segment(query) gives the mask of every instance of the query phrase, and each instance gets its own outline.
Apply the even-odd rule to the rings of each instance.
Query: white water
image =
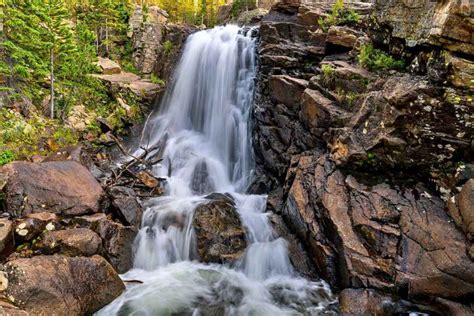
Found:
[[[134,243],[134,268],[122,276],[124,280],[140,280],[142,284],[131,283],[124,294],[97,314],[104,315],[316,315],[325,310],[334,300],[329,288],[322,282],[313,282],[300,277],[295,272],[289,260],[286,241],[275,234],[265,212],[266,196],[245,194],[254,165],[251,148],[248,121],[254,94],[255,64],[255,39],[236,26],[226,26],[196,33],[188,37],[183,54],[175,73],[175,80],[165,96],[159,111],[150,118],[143,134],[142,145],[159,150],[163,160],[153,168],[154,175],[167,179],[166,196],[151,199],[143,217],[142,227]],[[192,220],[194,209],[201,203],[206,203],[205,196],[212,192],[231,193],[246,231],[249,246],[241,259],[232,266],[198,263]]]

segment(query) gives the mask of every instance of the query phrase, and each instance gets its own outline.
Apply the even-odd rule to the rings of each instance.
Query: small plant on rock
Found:
[[[361,20],[360,15],[352,9],[346,9],[344,6],[344,0],[336,0],[333,6],[329,15],[324,18],[319,18],[318,24],[323,31],[327,32],[330,27],[334,25],[353,25],[358,24]]]
[[[330,88],[334,86],[335,79],[335,75],[334,68],[329,64],[323,64],[321,67],[321,81],[322,85],[326,87],[326,88]]]
[[[371,70],[382,70],[399,69],[403,69],[405,65],[403,61],[394,59],[393,57],[378,49],[376,49],[370,44],[361,47],[361,49],[358,57],[360,65],[365,68]]]
[[[173,48],[173,44],[170,40],[166,40],[163,44],[163,47],[165,54],[169,54]]]
[[[152,74],[150,79],[152,83],[157,84],[163,86],[165,85],[165,81],[162,79],[153,74]]]

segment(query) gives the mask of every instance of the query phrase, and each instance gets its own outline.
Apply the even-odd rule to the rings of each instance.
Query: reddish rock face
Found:
[[[404,192],[385,184],[380,184],[370,187],[363,185],[355,177],[343,175],[327,157],[302,156],[296,169],[290,170],[288,198],[283,213],[285,218],[307,243],[322,275],[334,285],[341,288],[350,287],[369,287],[381,289],[406,290],[409,296],[425,295],[452,298],[463,298],[474,294],[474,265],[467,255],[468,249],[465,236],[461,233],[447,215],[442,201],[420,185]]]
[[[40,163],[15,162],[1,168],[0,173],[6,174],[8,178],[7,184],[4,189],[5,195],[5,209],[11,216],[16,217],[24,216],[31,213],[48,212],[60,215],[79,215],[95,213],[99,211],[100,207],[100,203],[104,193],[100,185],[85,167],[76,162],[70,161],[56,161]]]
[[[23,310],[36,315],[76,315],[91,314],[112,301],[123,292],[125,288],[123,283],[110,264],[100,256],[94,256],[90,258],[57,256],[39,256],[27,259],[20,259],[9,262],[2,267],[9,284],[4,291],[7,297]]]
[[[34,245],[34,249],[41,251],[44,254],[60,253],[69,256],[91,256],[100,252],[102,245],[102,241],[96,233],[86,228],[74,228],[76,229],[71,229],[47,232],[39,242]]]

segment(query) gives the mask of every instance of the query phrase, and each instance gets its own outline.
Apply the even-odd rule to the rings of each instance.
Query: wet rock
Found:
[[[122,281],[109,263],[100,256],[94,256],[90,258],[58,256],[39,256],[27,259],[20,259],[8,262],[2,268],[8,280],[8,284],[4,293],[16,306],[32,314],[38,315],[67,314],[91,314],[110,302],[122,293],[125,288]]]
[[[271,214],[270,221],[275,231],[277,236],[284,238],[288,243],[288,248],[289,258],[292,264],[295,269],[299,273],[311,278],[316,278],[317,276],[313,261],[308,257],[306,252],[295,235],[291,233],[288,229],[280,216],[275,214]]]
[[[198,254],[202,262],[226,263],[235,261],[244,253],[246,246],[245,231],[240,220],[240,218],[235,208],[233,200],[227,196],[221,195],[221,196],[197,207],[194,213],[193,225],[196,236]]]
[[[137,227],[131,226],[125,226],[119,223],[106,219],[102,219],[93,223],[91,229],[94,231],[100,236],[103,241],[103,247],[104,255],[106,258],[119,273],[124,273],[133,267],[133,256],[132,252],[133,242],[138,231]]]
[[[109,189],[108,193],[111,198],[111,202],[112,206],[116,211],[120,217],[124,220],[125,224],[134,226],[139,228],[143,212],[142,208],[133,189],[125,187],[116,186]]]
[[[95,254],[99,254],[102,246],[102,241],[98,235],[91,230],[86,228],[75,228],[73,229],[55,231],[51,231],[44,234],[39,242],[35,243],[34,249],[39,251],[43,254],[53,254],[58,253],[69,256],[91,256]]]
[[[5,210],[14,217],[24,216],[31,213],[48,212],[63,215],[79,215],[98,212],[104,192],[99,184],[86,168],[76,162],[70,161],[59,161],[55,162],[46,162],[37,164],[25,162],[15,162],[1,168],[0,173],[8,175],[8,183],[4,189],[5,195]]]
[[[0,260],[8,256],[14,249],[14,243],[13,226],[13,222],[6,218],[0,218]]]
[[[438,314],[438,310],[430,306],[416,305],[403,300],[395,299],[385,294],[381,294],[371,289],[359,289],[349,288],[343,290],[340,295],[340,309],[341,315],[396,315],[414,313],[416,312],[432,314]]]
[[[97,65],[100,69],[102,73],[107,75],[116,74],[120,73],[122,71],[120,65],[117,63],[113,61],[108,58],[98,57],[98,60]]]

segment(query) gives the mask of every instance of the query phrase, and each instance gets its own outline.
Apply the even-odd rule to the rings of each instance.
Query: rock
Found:
[[[288,243],[288,248],[289,258],[293,266],[297,272],[304,275],[307,277],[315,279],[318,276],[314,268],[314,263],[307,255],[307,254],[298,240],[288,229],[280,216],[275,214],[271,214],[270,221],[275,231],[277,236],[284,238]]]
[[[335,103],[328,99],[316,90],[306,89],[302,96],[302,100],[300,116],[301,121],[308,125],[308,129],[317,128],[327,128],[330,126],[336,126],[340,122],[347,118],[346,112],[342,109],[335,105]]]
[[[124,273],[133,267],[133,254],[132,252],[133,242],[138,231],[137,227],[130,226],[126,226],[108,219],[101,219],[97,221],[91,221],[92,225],[91,229],[97,233],[102,238],[104,254],[106,258],[119,273]]]
[[[41,163],[15,162],[0,168],[0,173],[8,175],[8,183],[4,189],[5,195],[5,210],[14,217],[24,216],[32,213],[49,212],[60,215],[81,215],[99,212],[101,200],[104,194],[103,190],[99,184],[86,168],[74,161],[55,161]]]
[[[147,79],[142,79],[138,76],[132,73],[122,72],[118,74],[112,74],[108,75],[104,74],[96,74],[90,75],[103,81],[109,85],[111,90],[114,91],[123,92],[117,95],[124,94],[131,94],[146,103],[151,104],[154,100],[157,95],[162,91],[162,86],[154,83]]]
[[[193,226],[195,230],[198,254],[202,262],[226,263],[235,261],[244,253],[246,246],[245,231],[242,225],[232,199],[225,196],[221,196],[197,207],[194,212]]]
[[[58,253],[69,256],[84,256],[88,257],[101,252],[102,241],[98,235],[91,230],[86,228],[73,228],[73,229],[50,231],[45,234],[44,235],[39,242],[35,243],[34,248],[35,250],[39,250],[42,254],[53,254]]]
[[[143,184],[149,188],[155,188],[159,186],[159,182],[158,179],[153,176],[150,172],[146,171],[140,171],[137,175],[137,177]]]
[[[446,62],[449,64],[449,74],[448,78],[451,83],[456,87],[464,89],[468,89],[474,92],[474,84],[473,80],[474,76],[474,62],[466,59],[447,54]]]
[[[295,110],[299,108],[300,104],[301,96],[308,84],[307,80],[303,80],[284,75],[276,75],[271,77],[269,81],[270,93],[272,99],[277,102],[282,103],[286,105],[291,109]]]
[[[474,203],[474,179],[469,179],[463,186],[460,193],[456,196],[452,198],[448,201],[448,210],[451,216],[454,220],[458,226],[459,226],[463,229],[470,240],[474,240],[474,215],[472,210]]]
[[[88,113],[86,109],[83,105],[77,105],[72,108],[67,117],[67,124],[72,128],[79,131],[83,131],[87,129],[87,126],[94,122],[95,118],[94,114],[92,113]]]
[[[116,186],[109,189],[108,193],[111,198],[111,202],[112,206],[116,209],[117,213],[121,216],[127,225],[131,225],[136,227],[140,227],[143,211],[141,206],[137,199],[135,192],[131,188],[123,187]]]
[[[417,305],[413,304],[406,301],[394,299],[386,294],[382,294],[370,289],[361,289],[347,288],[341,292],[339,301],[341,315],[347,316],[352,315],[394,315],[407,314],[419,312],[419,313],[436,314],[440,311],[430,306]]]
[[[8,303],[9,302],[0,301],[0,315],[7,315],[22,316],[26,316],[30,315],[28,312],[21,310],[12,304]]]
[[[57,256],[38,256],[31,258],[11,261],[2,266],[8,280],[8,285],[4,293],[15,305],[29,313],[37,315],[68,314],[79,315],[93,313],[109,303],[123,292],[125,288],[122,281],[109,263],[100,256],[94,256],[90,258]]]
[[[15,235],[15,240],[19,242],[26,242],[31,240],[41,234],[46,227],[46,222],[40,220],[35,218],[26,218],[24,219],[20,219],[15,222],[15,227],[14,231]]]
[[[440,46],[450,51],[474,55],[474,41],[471,35],[474,31],[473,20],[470,6],[468,2],[453,0],[449,0],[442,2],[433,2],[421,0],[414,0],[408,2],[404,0],[391,0],[387,1],[377,1],[375,13],[378,23],[389,26],[391,30],[391,36],[413,42],[413,45],[421,45],[427,43]]]
[[[108,58],[98,57],[98,60],[97,65],[101,70],[102,73],[107,75],[118,74],[122,71],[120,65],[117,63],[113,61]]]
[[[104,213],[99,213],[91,215],[79,216],[73,218],[73,222],[81,227],[85,227],[90,228],[94,231],[96,229],[100,221],[105,220],[107,220],[107,215]]]
[[[233,4],[225,4],[227,5],[222,5],[218,7],[217,18],[217,24],[222,24],[230,20],[232,16],[232,10]]]
[[[327,43],[351,49],[355,46],[357,39],[363,35],[362,33],[345,26],[331,26],[328,31]]]
[[[14,249],[15,243],[14,245],[13,226],[13,222],[6,218],[0,218],[0,260],[7,257]]]
[[[406,289],[409,297],[424,295],[436,296],[448,298],[459,298],[472,295],[474,290],[473,265],[467,254],[468,250],[464,237],[450,221],[444,210],[442,201],[429,193],[421,186],[402,192],[385,184],[374,185],[369,188],[361,184],[352,176],[346,177],[324,157],[316,158],[310,156],[300,157],[297,170],[289,170],[290,181],[287,201],[283,210],[284,217],[298,237],[304,240],[322,276],[334,286],[347,287],[367,287],[397,290]]]
[[[161,45],[163,29],[163,23],[158,19],[151,20],[149,21],[143,18],[140,28],[135,28],[132,36],[133,54],[132,58],[135,66],[141,74],[151,74],[153,71],[158,60]]]

